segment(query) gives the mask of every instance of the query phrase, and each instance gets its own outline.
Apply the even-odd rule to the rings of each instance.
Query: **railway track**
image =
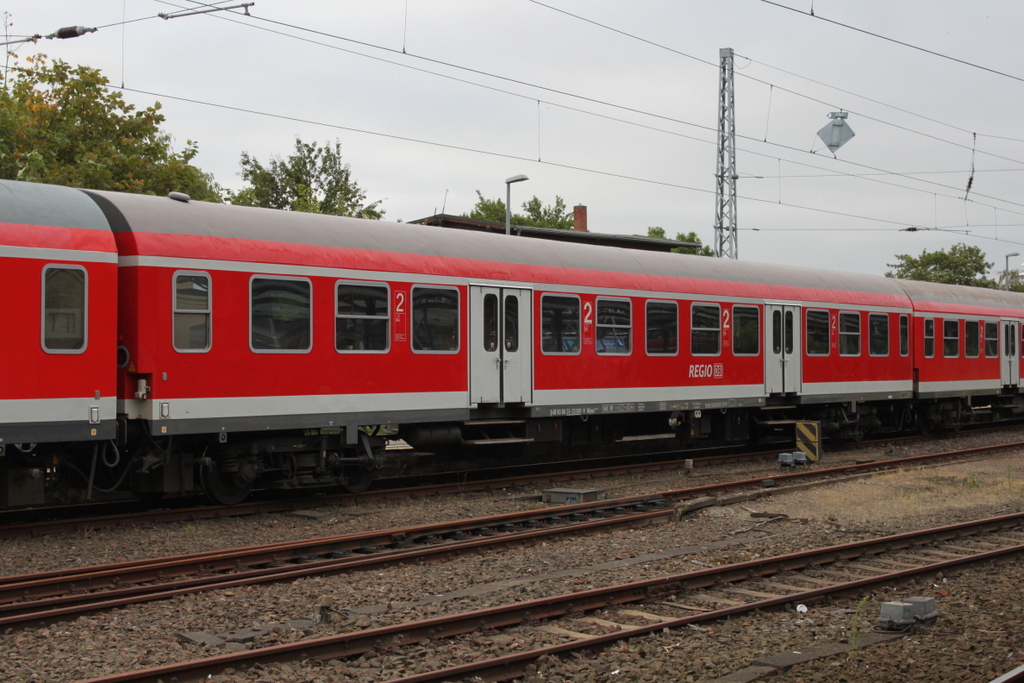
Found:
[[[0,578],[0,628],[64,619],[84,613],[204,591],[294,579],[447,557],[560,536],[600,532],[670,521],[676,514],[667,501],[654,495],[615,501],[584,503],[545,510],[533,510],[484,518],[258,546],[155,559]]]
[[[792,486],[876,473],[880,471],[958,461],[1024,445],[1017,443],[803,471],[751,479],[723,482],[662,492],[654,495],[636,496],[466,520],[195,554],[0,578],[0,628],[71,617],[79,614],[208,590],[298,579],[305,576],[330,574],[491,549],[518,543],[528,543],[555,535],[596,532],[669,520],[678,513],[670,504],[677,504],[683,512],[721,502],[721,496],[755,490],[778,492]]]
[[[309,658],[322,660],[351,658],[375,649],[387,656],[401,656],[403,649],[415,645],[421,652],[442,646],[445,638],[459,638],[481,651],[492,645],[496,629],[538,629],[552,645],[501,657],[467,656],[465,664],[394,679],[395,683],[465,680],[507,680],[523,675],[531,664],[544,657],[561,656],[577,651],[597,649],[664,629],[675,629],[758,610],[775,609],[795,603],[811,603],[833,596],[854,596],[870,589],[981,562],[1005,561],[1024,553],[1024,512],[998,517],[778,556],[591,590],[567,594],[336,635],[92,679],[88,683],[148,683],[199,680],[228,668],[241,669]],[[595,635],[580,629],[596,628],[606,632]]]
[[[387,566],[403,562],[422,561],[528,543],[555,536],[598,532],[668,521],[685,511],[722,502],[721,496],[753,490],[780,492],[791,486],[875,473],[884,470],[958,461],[1024,445],[1010,444],[776,475],[772,477],[724,482],[645,495],[505,514],[497,516],[195,554],[0,578],[0,628],[38,623],[141,602],[166,599],[185,594]],[[766,490],[764,485],[768,480],[776,486]]]
[[[252,501],[233,506],[200,506],[175,509],[141,510],[133,505],[116,514],[93,515],[86,517],[48,519],[30,517],[36,511],[10,511],[0,514],[0,539],[88,531],[104,528],[145,524],[177,522],[278,513],[314,506],[354,506],[367,503],[410,498],[526,487],[573,481],[607,478],[655,472],[683,472],[689,463],[700,469],[726,464],[775,459],[777,450],[711,456],[626,464],[567,471],[531,472],[489,479],[449,481],[418,486],[406,486],[367,491],[359,494],[339,493],[324,494],[312,498]],[[918,435],[885,440],[878,443],[906,442],[925,438]],[[1001,431],[1020,426],[1015,424],[979,429],[974,431]],[[1024,441],[987,447],[992,449],[1024,446]],[[938,459],[951,453],[967,455],[975,449],[933,454]],[[43,514],[54,515],[58,511],[39,511]],[[97,506],[86,506],[86,510],[94,510]],[[899,462],[893,459],[879,462]],[[675,455],[675,451],[661,455]],[[650,454],[646,457],[654,457],[660,454]]]

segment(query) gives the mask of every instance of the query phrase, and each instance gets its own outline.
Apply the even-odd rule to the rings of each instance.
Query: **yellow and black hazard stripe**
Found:
[[[796,445],[807,457],[811,462],[817,462],[821,456],[821,423],[817,421],[796,421]]]

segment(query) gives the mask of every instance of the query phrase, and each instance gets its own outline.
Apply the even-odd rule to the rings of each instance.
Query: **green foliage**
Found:
[[[985,276],[994,264],[985,260],[985,253],[978,247],[960,243],[952,246],[948,252],[942,249],[932,252],[924,250],[919,257],[904,254],[896,255],[897,262],[886,264],[896,270],[885,273],[887,277],[960,285],[993,288],[997,288],[999,284]]]
[[[366,204],[366,194],[352,177],[349,165],[342,161],[340,141],[336,140],[332,143],[305,143],[296,136],[294,153],[286,159],[274,155],[266,166],[243,151],[240,162],[241,176],[249,185],[237,193],[227,195],[231,204],[372,219],[383,218],[382,199]]]
[[[704,256],[715,256],[714,251],[710,246],[704,245],[695,231],[684,234],[678,232],[675,238],[677,241],[690,242],[695,243],[695,247],[686,246],[673,248],[671,251],[675,253],[681,253]],[[648,228],[648,236],[661,239],[667,239],[664,228],[657,226],[652,226]]]
[[[573,219],[572,212],[566,208],[564,201],[561,197],[556,195],[554,205],[543,205],[540,199],[535,196],[522,204],[523,213],[513,213],[511,220],[513,225],[569,230],[573,229]],[[469,214],[463,214],[467,218],[504,224],[506,217],[506,211],[505,202],[500,199],[487,199],[477,190],[478,200]]]
[[[171,191],[183,191],[196,199],[220,201],[219,189],[212,177],[190,163],[198,151],[196,143],[188,140],[182,152],[172,152],[170,135],[161,131],[160,126],[164,121],[159,102],[140,110],[124,101],[120,94],[106,87],[109,81],[99,70],[84,66],[73,67],[59,59],[48,65],[45,55],[26,58],[27,68],[12,69],[13,79],[8,79],[0,93],[0,178],[56,184],[95,189],[164,195]]]

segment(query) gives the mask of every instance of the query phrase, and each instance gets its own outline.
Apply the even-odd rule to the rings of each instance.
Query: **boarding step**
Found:
[[[461,441],[461,445],[492,445],[505,444],[528,443],[534,442],[534,439],[530,438],[513,438],[503,438],[483,439],[465,440]]]

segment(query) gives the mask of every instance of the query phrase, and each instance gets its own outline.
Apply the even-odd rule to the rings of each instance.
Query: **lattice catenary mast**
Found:
[[[738,259],[737,222],[736,164],[735,153],[735,120],[733,66],[733,49],[724,47],[720,52],[720,82],[719,105],[717,178],[715,234],[715,256],[722,258]]]

